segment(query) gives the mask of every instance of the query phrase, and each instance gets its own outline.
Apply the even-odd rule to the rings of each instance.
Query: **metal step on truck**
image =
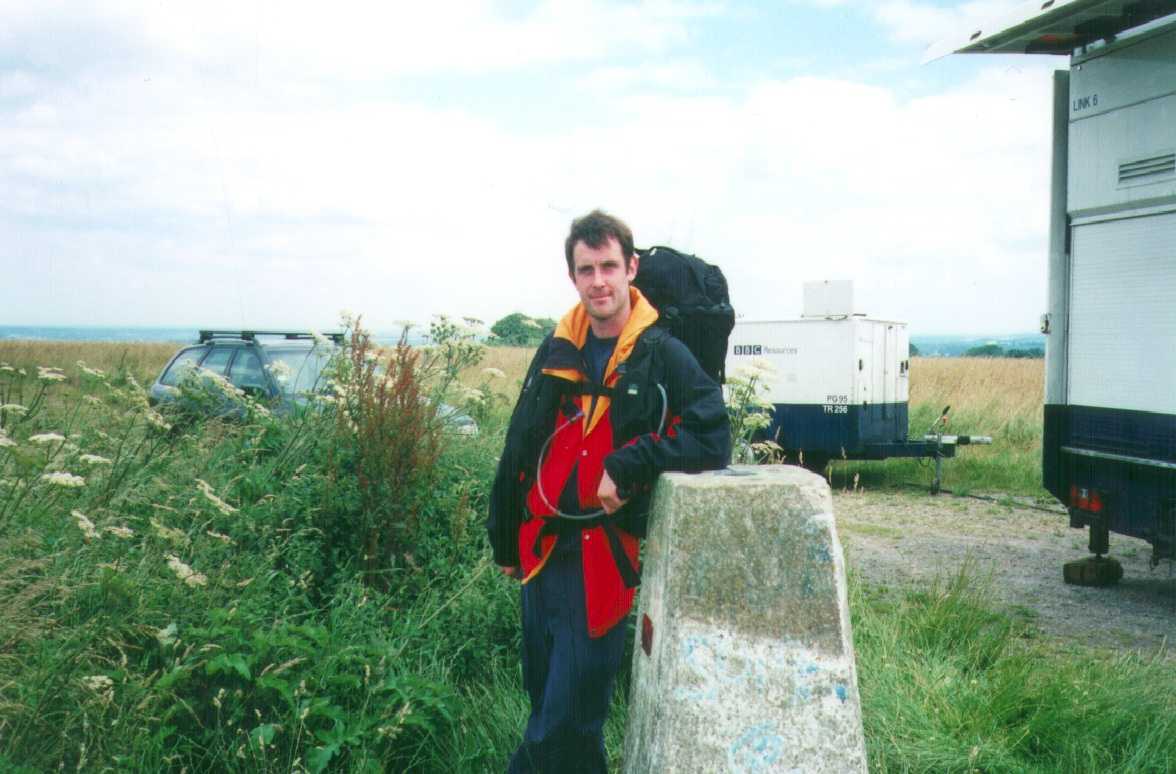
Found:
[[[834,459],[879,460],[895,457],[929,458],[935,463],[932,493],[940,491],[943,459],[955,456],[958,446],[991,443],[989,436],[946,435],[942,431],[950,407],[944,408],[934,426],[921,438],[909,439],[909,337],[906,323],[869,317],[854,311],[853,284],[849,281],[805,282],[803,312],[800,319],[765,321],[737,320],[729,339],[726,364],[729,375],[762,359],[770,365],[770,372],[761,376],[766,387],[765,397],[773,406],[771,423],[762,436],[778,444],[787,459],[819,473]]]
[[[1043,477],[1045,487],[1068,508],[1071,527],[1088,529],[1091,558],[1066,564],[1065,581],[1096,586],[1117,581],[1123,573],[1117,562],[1107,559],[1110,532],[1142,538],[1152,544],[1152,564],[1176,557],[1176,0],[1059,0],[1029,3],[1003,21],[973,29],[929,49],[926,61],[951,53],[1052,54],[1069,57],[1069,69],[1054,73],[1051,219],[1049,224],[1048,309],[1041,322],[1047,337],[1047,370],[1044,406]]]

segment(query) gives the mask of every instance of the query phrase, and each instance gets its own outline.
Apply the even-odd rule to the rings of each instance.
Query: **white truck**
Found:
[[[1122,569],[1106,559],[1110,531],[1145,539],[1153,546],[1153,563],[1176,556],[1176,0],[1034,0],[1003,21],[969,30],[962,38],[938,44],[928,51],[928,60],[950,53],[1040,53],[1070,56],[1070,70],[1055,72],[1048,312],[1041,319],[1047,338],[1047,371],[1044,413],[1043,474],[1045,487],[1069,509],[1071,527],[1089,527],[1091,560],[1066,565],[1066,581],[1091,584],[1117,581]]]

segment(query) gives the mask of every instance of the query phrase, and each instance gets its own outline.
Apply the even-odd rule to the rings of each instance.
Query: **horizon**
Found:
[[[227,326],[205,325],[197,326],[175,325],[98,325],[91,324],[73,325],[28,325],[0,323],[0,332],[15,330],[57,330],[61,331],[80,330],[111,331],[177,331],[222,330],[309,330],[309,326],[272,326],[265,328],[258,326]],[[918,333],[909,333],[911,338],[935,338],[976,340],[985,339],[999,340],[1013,338],[1046,338],[1040,332],[1029,330],[1019,331],[987,331],[975,333],[946,333],[940,332]],[[395,325],[387,327],[370,329],[374,333],[388,333],[402,330],[404,326]],[[315,329],[319,333],[333,333],[343,330],[340,325],[333,328]],[[413,323],[412,329],[417,330],[427,329],[428,324]],[[490,321],[486,323],[487,328],[497,321]],[[10,337],[1,340],[16,340]]]

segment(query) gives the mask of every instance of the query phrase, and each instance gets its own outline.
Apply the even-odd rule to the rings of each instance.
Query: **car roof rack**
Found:
[[[252,330],[207,330],[201,329],[199,333],[199,343],[207,343],[217,339],[236,339],[250,341],[255,341],[258,336],[279,336],[289,340],[312,340],[318,335],[326,338],[338,345],[344,344],[344,332],[332,332],[317,334],[306,331],[274,331]]]

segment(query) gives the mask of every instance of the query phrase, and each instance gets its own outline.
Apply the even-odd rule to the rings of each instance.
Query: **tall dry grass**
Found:
[[[123,367],[144,385],[152,382],[180,345],[175,343],[147,342],[122,343],[118,342],[14,340],[0,342],[0,361],[33,372],[37,366],[53,366],[62,368],[72,376],[78,360],[84,361],[88,366],[111,372]]]
[[[516,396],[531,359],[536,351],[533,347],[487,347],[480,363],[463,371],[460,377],[463,382],[471,386],[478,386],[486,377],[486,369],[493,368],[503,372],[504,377],[496,381],[495,388],[508,394],[512,400]]]
[[[915,405],[924,403],[950,405],[957,411],[976,412],[986,421],[1000,425],[1022,420],[1039,418],[1042,408],[1044,389],[1044,359],[975,358],[913,358],[911,362],[910,383],[910,404]]]

